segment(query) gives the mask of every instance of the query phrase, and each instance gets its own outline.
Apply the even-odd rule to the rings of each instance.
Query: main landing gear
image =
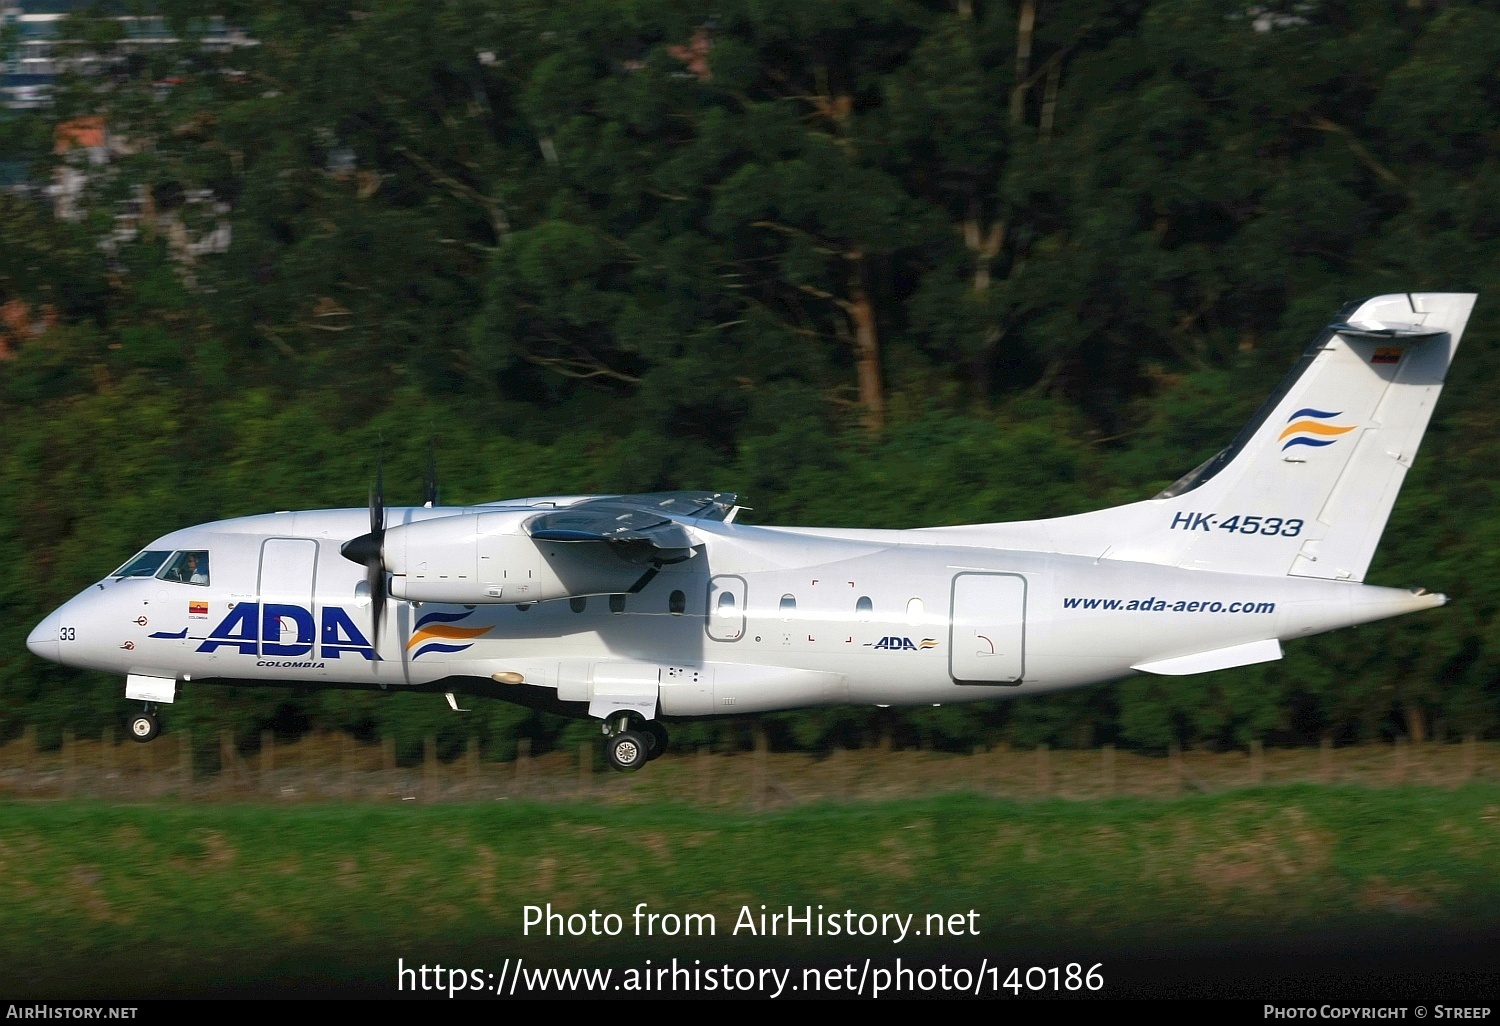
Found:
[[[145,743],[150,741],[160,734],[161,725],[152,705],[148,702],[143,711],[132,717],[129,722],[129,735],[135,742]]]
[[[665,753],[670,741],[665,727],[658,720],[646,720],[638,715],[622,713],[604,723],[606,759],[613,768],[620,771],[632,771]]]

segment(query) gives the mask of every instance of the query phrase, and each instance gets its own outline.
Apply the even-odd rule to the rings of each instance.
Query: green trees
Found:
[[[1440,587],[1455,599],[1443,613],[1291,645],[1285,662],[1182,682],[1144,679],[1044,701],[907,714],[889,723],[853,711],[785,716],[783,743],[819,745],[886,731],[959,747],[999,738],[1077,744],[1083,733],[1132,745],[1495,731],[1500,710],[1495,643],[1499,428],[1486,397],[1498,368],[1489,295],[1500,276],[1500,227],[1489,200],[1496,173],[1495,16],[1482,5],[1206,5],[1172,0],[721,4],[714,13],[665,1],[485,4],[370,0],[349,6],[173,4],[185,41],[65,80],[54,109],[0,119],[5,160],[44,182],[68,160],[88,173],[77,222],[55,220],[41,195],[0,195],[0,553],[16,571],[0,584],[0,729],[101,730],[122,708],[114,683],[38,665],[21,642],[41,613],[170,527],[270,508],[356,504],[382,445],[389,479],[418,489],[428,436],[436,438],[447,501],[530,493],[702,486],[740,490],[762,521],[893,527],[1057,515],[1147,496],[1226,442],[1339,302],[1401,288],[1475,288],[1483,294],[1465,348],[1371,574],[1375,582]],[[206,689],[191,715],[253,733],[264,721],[375,730],[414,714],[362,696],[238,696]],[[106,165],[88,170],[55,146],[62,121],[100,115],[117,143]],[[210,7],[243,25],[260,45],[212,54],[193,43],[191,24]],[[508,708],[446,728],[553,738],[563,726]],[[87,45],[123,55],[112,28],[87,14],[76,33]],[[232,234],[227,253],[191,249],[222,219]]]

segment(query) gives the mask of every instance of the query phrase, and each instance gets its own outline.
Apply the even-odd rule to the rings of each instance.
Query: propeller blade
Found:
[[[429,463],[424,491],[424,502],[427,507],[435,507],[438,502],[438,494],[437,475],[435,457],[435,445],[429,440]]]
[[[386,578],[382,555],[386,518],[383,496],[383,457],[377,461],[377,476],[371,496],[370,513],[372,552],[367,552],[365,562],[367,584],[370,592],[372,625],[372,645],[378,654],[386,599]]]
[[[371,601],[372,633],[371,643],[376,652],[379,653],[380,637],[383,623],[386,600],[386,575],[377,551],[376,557],[366,563],[366,581],[369,589]]]
[[[383,536],[385,524],[385,515],[383,499],[383,469],[378,463],[377,470],[377,477],[370,494],[370,533],[377,536]]]

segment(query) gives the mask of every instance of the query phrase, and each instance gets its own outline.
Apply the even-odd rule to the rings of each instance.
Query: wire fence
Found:
[[[510,762],[488,761],[473,742],[457,760],[438,759],[436,739],[427,739],[420,764],[398,766],[394,739],[364,744],[347,735],[315,735],[285,745],[264,734],[258,750],[244,753],[226,732],[208,756],[189,734],[180,731],[149,743],[64,739],[60,750],[40,751],[31,734],[0,748],[0,797],[47,800],[82,798],[122,801],[170,798],[195,801],[326,801],[330,800],[464,802],[499,800],[582,801],[672,801],[725,807],[767,808],[821,801],[867,801],[922,797],[960,791],[1007,798],[1092,800],[1114,796],[1168,797],[1191,792],[1219,792],[1274,784],[1311,783],[1379,788],[1410,786],[1457,787],[1471,780],[1500,780],[1500,743],[1467,738],[1457,743],[1394,742],[1315,747],[1219,752],[1177,750],[1155,756],[1119,751],[1108,745],[1090,750],[1000,747],[962,755],[881,747],[806,754],[769,752],[760,734],[754,749],[670,751],[637,773],[625,774],[605,770],[598,743],[533,756],[525,738]]]

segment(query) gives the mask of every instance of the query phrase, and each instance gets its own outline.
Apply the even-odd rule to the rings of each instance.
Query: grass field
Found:
[[[1123,950],[1142,945],[1260,943],[1339,930],[1348,937],[1493,936],[1500,921],[1500,785],[1476,783],[1455,789],[1409,787],[1380,791],[1300,785],[1175,798],[1016,802],[964,795],[894,802],[810,805],[759,813],[671,805],[302,803],[289,805],[65,802],[0,803],[0,996],[190,993],[321,977],[354,985],[393,981],[395,963],[457,958],[472,965],[520,954],[556,964],[702,952],[745,958],[840,957],[849,952],[919,955],[939,947],[981,954],[1025,945]],[[979,938],[785,942],[730,935],[742,905],[906,914],[978,912]],[[619,912],[626,929],[618,940],[522,938],[522,907],[549,903],[559,912]],[[658,913],[714,913],[718,932],[712,941],[633,937],[630,913],[640,901]]]

